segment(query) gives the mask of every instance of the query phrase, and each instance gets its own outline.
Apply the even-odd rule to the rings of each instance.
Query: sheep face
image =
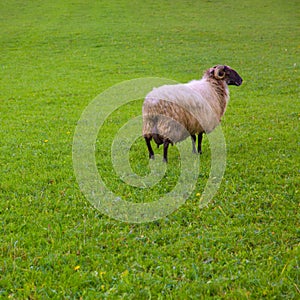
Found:
[[[224,65],[218,65],[216,66],[215,66],[209,70],[210,77],[213,77],[218,80],[224,80],[227,84],[228,85],[234,85],[238,86],[241,85],[243,80],[242,79],[237,72],[228,66]]]

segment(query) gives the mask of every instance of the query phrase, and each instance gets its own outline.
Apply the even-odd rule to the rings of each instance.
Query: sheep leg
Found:
[[[192,143],[192,149],[193,153],[196,153],[196,149],[195,145],[196,141],[196,135],[191,135]]]
[[[149,155],[149,159],[154,159],[154,152],[151,145],[150,140],[151,142],[151,137],[149,138],[150,137],[145,137],[146,144],[148,149]]]
[[[202,143],[203,133],[200,133],[198,136],[198,149],[197,149],[199,154],[202,154]]]
[[[168,161],[168,157],[167,159],[168,153],[168,147],[170,143],[170,140],[169,139],[165,139],[163,144],[164,146],[163,162],[167,163]]]

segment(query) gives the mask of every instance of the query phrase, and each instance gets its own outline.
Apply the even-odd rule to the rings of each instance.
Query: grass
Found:
[[[238,5],[231,1],[119,1],[114,2],[54,1],[1,1],[0,132],[0,187],[1,219],[0,298],[5,299],[295,299],[300,298],[299,149],[299,3],[295,0],[240,1]],[[72,143],[76,125],[84,108],[100,93],[114,84],[139,77],[163,77],[183,82],[200,77],[205,69],[217,63],[225,63],[235,68],[245,80],[242,87],[231,87],[231,100],[222,125],[227,145],[227,168],[219,191],[207,207],[199,209],[199,199],[209,171],[210,156],[206,139],[196,188],[183,206],[163,219],[147,224],[131,224],[113,220],[93,208],[80,191],[73,171],[72,158]],[[99,169],[110,188],[118,190],[120,181],[110,169],[109,154],[111,135],[124,120],[140,114],[141,100],[111,115],[112,125],[107,124],[104,139],[98,138],[96,152]],[[177,148],[171,147],[170,164],[164,182],[148,192],[148,200],[164,194],[164,188],[176,184],[178,160]],[[142,175],[149,173],[146,147],[141,140],[136,140],[130,152],[133,169]],[[138,190],[126,186],[120,189],[124,198],[140,199]]]

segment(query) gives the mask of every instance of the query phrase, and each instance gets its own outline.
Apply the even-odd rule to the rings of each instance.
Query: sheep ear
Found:
[[[209,74],[212,76],[214,76],[216,66],[213,67],[209,69]]]

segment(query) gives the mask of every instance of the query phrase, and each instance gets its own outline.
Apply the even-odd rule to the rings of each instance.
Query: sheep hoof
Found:
[[[193,154],[197,155],[201,155],[202,153],[202,151],[192,151]]]

